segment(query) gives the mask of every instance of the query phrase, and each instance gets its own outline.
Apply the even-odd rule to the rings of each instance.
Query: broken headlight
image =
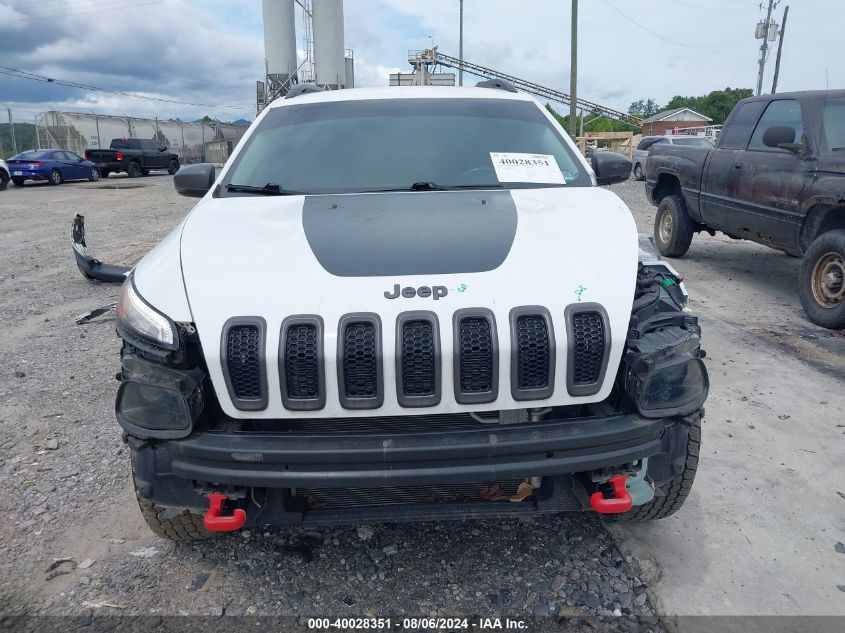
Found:
[[[177,349],[179,345],[178,336],[175,325],[172,320],[154,308],[141,297],[134,285],[133,275],[129,274],[123,284],[117,304],[117,316],[120,325],[127,329],[129,333],[167,349]]]
[[[643,417],[659,417],[688,414],[700,408],[706,399],[709,391],[709,378],[703,362],[704,353],[700,348],[700,330],[695,317],[683,316],[672,318],[662,323],[651,323],[652,329],[642,333],[634,330],[635,337],[629,339],[624,359],[625,367],[625,388]]]
[[[137,437],[166,439],[186,437],[190,432],[203,407],[201,385],[203,374],[199,369],[183,370],[164,367],[144,360],[133,354],[125,354],[123,360],[122,384],[119,389],[115,405],[117,418],[126,431]]]

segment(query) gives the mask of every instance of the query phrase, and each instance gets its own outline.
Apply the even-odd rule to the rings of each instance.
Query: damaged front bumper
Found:
[[[206,509],[208,492],[223,492],[247,511],[248,524],[275,523],[330,523],[369,520],[409,520],[570,511],[589,508],[589,478],[601,472],[634,472],[649,458],[649,472],[657,485],[672,478],[694,415],[665,419],[647,419],[634,413],[435,432],[371,433],[228,432],[218,431],[196,432],[184,439],[167,441],[131,439],[136,482],[142,495],[164,506]],[[436,491],[459,489],[473,483],[489,487],[511,480],[536,482],[531,500],[523,503],[491,503],[483,498],[438,500]],[[412,503],[371,503],[394,491],[400,496],[422,491]],[[322,494],[341,503],[315,504],[309,502]],[[354,497],[358,504],[345,502]]]
[[[94,257],[89,251],[86,244],[84,216],[76,214],[72,227],[71,236],[75,259],[78,267],[83,276],[90,281],[96,281],[107,283],[122,284],[131,269],[130,267],[105,264]]]

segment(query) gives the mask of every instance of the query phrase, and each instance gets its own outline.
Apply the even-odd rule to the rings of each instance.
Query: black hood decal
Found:
[[[303,208],[303,226],[306,238],[316,258],[326,271],[336,276],[347,277],[469,273],[489,271],[501,265],[508,255],[515,237],[518,219],[515,204],[509,191],[460,191],[306,196]]]

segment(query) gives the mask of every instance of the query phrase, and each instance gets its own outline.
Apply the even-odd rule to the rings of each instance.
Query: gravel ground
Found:
[[[305,531],[298,529],[256,530],[189,547],[155,538],[143,522],[132,495],[128,455],[113,415],[119,345],[110,316],[79,327],[72,317],[115,299],[116,287],[86,283],[75,268],[69,241],[70,220],[77,211],[87,217],[88,245],[103,262],[128,264],[138,259],[182,218],[194,203],[174,193],[170,176],[158,176],[137,180],[113,177],[106,182],[16,188],[0,194],[0,291],[2,295],[0,371],[0,477],[6,521],[0,522],[0,614],[94,614],[363,616],[372,615],[458,616],[508,614],[515,616],[609,616],[611,629],[662,630],[649,604],[647,589],[658,572],[625,560],[595,516],[578,515],[530,520],[378,525]],[[50,570],[56,559],[71,558]]]

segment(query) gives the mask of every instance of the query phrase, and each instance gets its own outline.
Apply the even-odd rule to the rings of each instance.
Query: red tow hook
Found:
[[[221,515],[223,503],[227,498],[224,494],[218,493],[211,493],[208,495],[209,501],[209,508],[204,515],[204,525],[207,530],[217,532],[223,532],[234,531],[242,528],[246,521],[246,512],[242,509],[238,508],[234,510],[232,516],[225,516]]]
[[[611,514],[622,513],[628,511],[633,507],[632,498],[626,488],[627,476],[623,474],[611,476],[608,481],[612,488],[613,493],[613,497],[608,499],[603,496],[602,492],[598,491],[593,493],[590,498],[591,507],[598,512],[604,514]]]

